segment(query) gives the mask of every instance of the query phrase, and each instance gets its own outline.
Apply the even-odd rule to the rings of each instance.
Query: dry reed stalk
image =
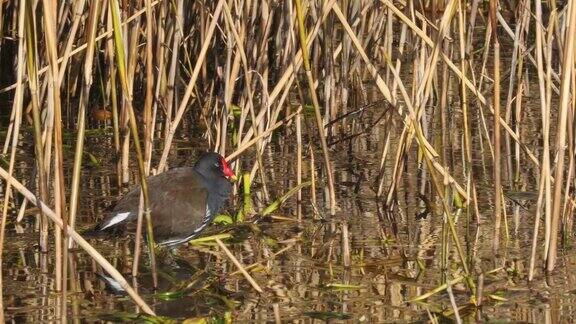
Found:
[[[218,124],[220,129],[219,132],[220,136],[218,141],[216,143],[214,150],[221,154],[225,154],[228,137],[227,126],[228,128],[228,118],[231,112],[231,108],[232,94],[233,94],[236,82],[232,81],[237,73],[239,66],[239,56],[235,56],[234,60],[232,59],[234,42],[228,41],[225,48],[225,61],[223,69],[223,96],[221,109],[214,109],[219,116]],[[233,37],[229,23],[225,24],[226,29],[222,31],[226,38],[227,39],[233,39]]]
[[[141,16],[146,12],[146,8],[144,8],[137,11],[132,15],[123,21],[121,22],[121,26],[124,26],[139,18]],[[112,35],[113,35],[113,29],[109,28],[108,27],[107,31],[97,36],[95,40],[97,42]],[[70,56],[76,55],[81,52],[87,48],[87,44],[83,43],[70,52]],[[13,90],[16,88],[17,83],[15,83],[0,90],[0,94]],[[49,70],[49,65],[48,65],[41,68],[38,72],[38,76],[41,76]],[[152,2],[151,6],[154,7],[160,3],[161,3],[165,0],[157,0]],[[57,61],[60,63],[64,61],[64,57],[59,57]]]
[[[4,2],[6,1],[0,1],[0,38],[3,38],[4,36]],[[0,51],[2,48],[3,41],[1,40],[0,40]]]
[[[574,70],[573,64],[574,60],[574,39],[573,35],[576,35],[576,4],[569,2],[568,9],[569,7],[566,34],[566,40],[563,54],[563,58],[560,89],[560,106],[558,114],[558,125],[556,139],[556,166],[554,178],[554,192],[552,208],[551,229],[550,242],[547,257],[547,264],[546,269],[550,272],[555,268],[557,255],[558,233],[560,223],[562,200],[562,191],[564,175],[564,165],[565,161],[567,121],[571,95],[571,81]]]
[[[144,135],[145,157],[145,162],[148,166],[150,164],[149,157],[151,153],[152,145],[151,147],[152,127],[152,110],[154,85],[153,60],[154,59],[153,52],[153,43],[154,39],[153,34],[153,16],[151,0],[145,0],[146,12],[146,94],[144,106],[144,127],[143,131]],[[148,174],[147,167],[145,169],[146,176]]]
[[[8,126],[6,138],[3,146],[2,153],[4,155],[6,155],[10,146],[11,138],[14,125],[16,111],[12,109],[9,121],[9,126]]]
[[[385,178],[384,176],[385,168],[386,164],[385,163],[388,155],[388,151],[390,146],[390,138],[391,130],[388,130],[386,134],[382,151],[380,158],[379,175],[379,183],[377,191],[377,197],[381,197],[383,193],[384,187],[384,182]]]
[[[496,18],[497,4],[496,0],[490,0],[490,25],[492,26],[493,56],[494,65],[493,76],[494,80],[493,84],[494,100],[493,98],[494,117],[493,132],[494,160],[493,166],[494,188],[493,194],[494,208],[493,212],[494,224],[493,251],[497,253],[500,247],[501,212],[502,205],[501,198],[502,183],[501,182],[501,153],[500,155],[501,144],[500,125],[499,121],[500,117],[500,84],[501,80],[500,75],[500,45],[497,32],[498,27]]]
[[[439,55],[456,76],[462,80],[470,92],[474,94],[481,104],[488,106],[492,114],[494,114],[493,109],[488,103],[487,99],[482,94],[475,84],[468,78],[462,74],[461,70],[452,62],[448,56],[443,53]],[[433,47],[435,43],[409,18],[405,15],[388,0],[379,0],[383,3],[390,9],[408,26],[415,32],[417,36],[421,38],[428,46]],[[531,161],[537,166],[539,166],[539,161],[526,145],[521,142],[515,133],[505,121],[504,119],[500,118],[499,120],[500,124],[515,141],[520,143],[523,151],[529,156]]]
[[[117,63],[128,115],[131,134],[134,140],[134,145],[137,157],[140,184],[143,198],[144,214],[146,217],[148,249],[154,287],[157,287],[157,277],[155,251],[155,245],[152,220],[150,213],[148,190],[146,178],[146,169],[144,165],[144,159],[136,123],[136,119],[132,105],[132,89],[133,77],[131,77],[135,64],[135,50],[133,50],[130,56],[131,61],[126,65],[125,61],[124,46],[123,38],[120,29],[120,22],[118,2],[113,0],[109,0],[109,5],[108,9],[111,14],[114,31],[114,37]],[[131,48],[135,49],[138,32],[133,30]],[[140,244],[139,236],[136,240],[136,245]]]
[[[543,143],[542,148],[543,152],[542,161],[543,161],[542,170],[546,172],[541,175],[540,181],[545,183],[544,191],[545,199],[545,233],[543,259],[547,258],[550,240],[552,217],[552,172],[550,162],[550,133],[552,105],[551,104],[552,92],[551,87],[552,83],[551,79],[552,63],[552,41],[556,29],[550,28],[546,42],[546,51],[543,53],[546,54],[546,75],[545,79],[546,91],[546,95],[545,102],[541,104],[542,122],[542,137]],[[554,26],[552,22],[556,20],[552,16],[550,26]],[[541,211],[541,204],[537,204],[538,211]],[[543,194],[540,192],[539,197]]]
[[[110,95],[110,100],[112,108],[112,116],[113,138],[114,148],[116,155],[116,169],[117,183],[122,183],[122,177],[121,179],[122,169],[121,149],[120,132],[120,128],[119,124],[120,122],[118,104],[116,74],[116,67],[114,63],[114,41],[112,37],[109,37],[106,42],[105,49],[106,61],[109,67],[108,73],[110,77],[109,87]],[[106,18],[106,28],[112,31],[112,20],[110,11],[106,10],[107,13]]]
[[[174,135],[186,109],[190,98],[194,89],[202,65],[205,59],[208,48],[217,23],[223,6],[223,0],[219,0],[214,11],[213,18],[208,29],[208,31],[194,67],[192,74],[181,102],[179,106],[173,121],[171,123],[171,127],[166,135],[164,147],[157,169],[160,172],[164,171],[167,161],[168,155]]]
[[[254,289],[260,293],[264,293],[262,289],[259,285],[246,270],[244,267],[237,259],[227,247],[220,239],[216,238],[215,239],[215,240],[220,248],[222,249],[229,258],[244,276]]]
[[[447,293],[448,293],[449,299],[451,304],[455,319],[458,324],[462,323],[462,320],[459,314],[459,312],[457,304],[453,293],[452,288],[449,284],[446,289]]]
[[[564,185],[564,204],[562,208],[562,225],[561,232],[563,236],[563,242],[567,242],[572,236],[573,231],[572,228],[573,224],[574,212],[576,205],[576,201],[571,195],[570,188],[574,186],[575,180],[570,181],[570,179],[575,179],[574,175],[575,173],[575,157],[574,153],[576,148],[574,144],[574,131],[573,127],[568,127],[567,143],[572,143],[572,145],[568,145],[568,165],[566,179],[567,179]],[[568,125],[574,125],[574,111],[570,110],[568,113]],[[576,74],[573,74],[572,79],[572,84],[576,84]]]
[[[25,37],[23,37],[25,24],[25,10],[26,6],[25,1],[20,1],[20,10],[18,14],[18,34],[22,35],[18,43],[18,54],[17,85],[13,106],[14,117],[13,120],[13,134],[11,138],[11,147],[9,165],[6,181],[6,188],[4,191],[4,199],[2,213],[2,218],[0,221],[0,268],[4,268],[3,257],[3,252],[5,236],[5,230],[7,221],[9,202],[13,185],[12,180],[12,174],[13,174],[19,135],[19,131],[22,118],[23,92],[24,55]],[[3,284],[3,277],[0,273],[0,320],[4,323],[4,311]]]
[[[99,8],[99,1],[95,0],[90,9],[89,23],[87,37],[87,41],[88,47],[86,52],[84,70],[84,86],[80,98],[77,126],[78,130],[74,160],[73,174],[70,201],[70,228],[74,228],[78,204],[79,204],[79,188],[81,173],[82,160],[84,147],[86,108],[89,102],[90,90],[92,83],[92,67],[95,45],[94,38],[95,38],[97,22],[97,15]],[[62,242],[64,251],[62,270],[63,274],[62,281],[62,296],[61,321],[66,323],[67,313],[67,293],[68,249],[72,244],[72,240],[69,241],[65,240]],[[66,227],[67,223],[65,220],[62,226]]]
[[[449,90],[451,83],[448,74],[448,67],[443,64],[441,73],[438,81],[440,89],[439,91],[440,95],[439,102],[439,109],[433,110],[438,113],[434,124],[438,123],[438,119],[441,126],[441,131],[438,136],[439,146],[438,150],[440,155],[440,161],[444,166],[449,164],[447,144],[449,146],[448,131],[450,129],[449,122],[449,113],[452,109],[448,105]],[[443,41],[443,47],[442,51],[445,53],[450,53],[451,58],[453,54],[452,46],[445,41]],[[463,118],[467,110],[462,106]],[[461,21],[461,13],[458,16],[458,21]],[[461,66],[463,73],[465,73],[465,68],[462,68],[463,62]],[[461,101],[467,100],[465,96]],[[466,165],[465,161],[462,165]],[[465,153],[465,148],[463,150]]]
[[[298,113],[295,120],[296,134],[296,144],[297,148],[296,157],[297,161],[296,162],[296,185],[299,186],[302,184],[302,172],[303,172],[302,168],[303,158],[302,141],[301,118],[300,112]],[[297,207],[297,218],[300,222],[302,219],[302,191],[300,188],[297,193],[297,201],[296,199]],[[301,110],[301,105],[298,109]]]
[[[45,126],[43,131],[44,145],[44,160],[43,162],[45,169],[44,173],[46,178],[46,190],[48,193],[48,185],[50,180],[52,161],[52,142],[54,137],[52,136],[54,125],[54,112],[49,103],[45,109],[46,115],[44,122]],[[45,215],[42,214],[40,226],[40,248],[42,252],[48,252],[49,237],[49,222]],[[45,78],[44,86],[48,85],[48,78]],[[41,266],[45,271],[47,264],[42,264]],[[41,262],[46,260],[46,258],[42,258]]]
[[[472,279],[467,260],[463,250],[461,246],[455,223],[455,218],[448,204],[453,200],[447,195],[446,195],[443,189],[446,188],[449,181],[448,177],[445,174],[442,183],[438,178],[435,171],[430,166],[431,162],[429,159],[425,158],[426,163],[432,171],[430,173],[432,184],[441,201],[445,219],[445,222],[448,226],[448,231],[451,237],[455,247],[456,247],[456,251],[461,263],[462,268],[465,274],[466,283],[470,290],[472,296],[474,296],[476,292],[476,287]],[[448,242],[447,238],[443,247],[445,250],[444,255],[448,258]]]
[[[145,148],[145,152],[148,152],[145,158],[146,168],[146,172],[149,174],[151,170],[153,147],[157,125],[156,123],[157,119],[158,107],[161,102],[160,93],[162,88],[165,84],[164,82],[166,74],[166,62],[165,58],[166,52],[166,47],[156,45],[156,55],[158,70],[156,81],[156,86],[154,94],[150,127],[149,131],[151,135],[151,137],[147,147]],[[166,3],[160,7],[158,16],[156,29],[159,36],[157,44],[165,44],[166,40]]]
[[[7,171],[0,167],[0,176],[8,182],[32,203],[42,210],[55,225],[59,228],[65,230],[67,235],[69,236],[97,262],[113,279],[117,281],[122,288],[126,290],[126,291],[135,302],[145,313],[154,315],[153,311],[145,302],[132,288],[115,267],[113,266],[95,249],[80,235],[68,225],[65,229],[62,220],[58,217],[56,213],[49,208],[45,203],[40,200],[31,192],[18,181],[11,176]]]
[[[282,322],[282,318],[280,312],[280,308],[278,303],[273,303],[273,309],[275,321],[276,324],[281,324]]]
[[[44,155],[44,144],[42,140],[42,123],[40,113],[40,101],[38,87],[37,52],[37,39],[36,26],[31,3],[27,2],[24,9],[26,17],[25,27],[26,35],[26,44],[27,48],[26,55],[26,60],[29,82],[28,82],[32,106],[33,123],[34,131],[34,145],[36,157],[36,162],[38,178],[38,190],[41,199],[46,201],[48,198],[48,192],[47,175],[48,170],[45,164]],[[48,222],[45,215],[40,213],[40,231],[39,244],[42,251],[47,251],[48,239],[48,230],[47,226]],[[26,205],[24,202],[22,206]],[[16,220],[19,221],[21,217]]]
[[[95,49],[95,43],[94,39],[96,34],[97,21],[97,15],[99,11],[99,0],[95,0],[91,5],[90,9],[88,30],[86,42],[88,46],[85,57],[83,79],[84,83],[80,98],[78,111],[76,149],[75,147],[73,172],[71,188],[69,212],[70,222],[70,227],[74,229],[76,218],[77,210],[79,202],[81,170],[82,164],[82,160],[84,149],[85,129],[86,109],[89,104],[90,90],[93,80],[92,70],[93,66],[93,61]],[[70,239],[69,246],[72,247],[72,242]]]
[[[152,9],[150,0],[145,0],[146,12],[146,33],[147,37],[146,42],[146,94],[144,106],[144,126],[142,131],[144,135],[144,141],[143,172],[147,178],[149,174],[152,146],[153,125],[152,114],[153,87],[154,83],[153,64],[153,43],[152,30],[153,26],[152,19]],[[150,212],[146,207],[144,193],[141,193],[137,221],[137,226],[136,235],[137,241],[134,248],[132,268],[132,276],[138,276],[140,249],[140,238],[142,234],[142,216],[146,215],[148,238],[153,237],[153,227]],[[155,267],[155,257],[151,257],[152,262],[154,286],[156,287],[157,283]],[[137,56],[135,51],[131,54],[134,64]],[[153,250],[150,255],[154,255]]]
[[[290,115],[279,121],[269,127],[259,136],[252,139],[246,143],[244,143],[232,153],[225,157],[227,161],[233,160],[237,157],[243,152],[259,141],[262,137],[268,136],[276,129],[283,125],[290,120],[302,112],[300,107],[298,110]]]
[[[49,107],[54,113],[53,117],[54,123],[54,180],[53,184],[54,188],[55,212],[62,221],[65,229],[69,221],[68,220],[66,207],[65,184],[63,165],[62,119],[61,94],[61,90],[59,77],[58,54],[58,50],[56,30],[57,26],[54,3],[48,0],[42,0],[44,27],[44,32],[50,69],[48,74],[49,86],[50,90],[48,103]],[[55,230],[55,274],[56,291],[60,291],[64,297],[66,295],[67,253],[66,233],[58,230]],[[62,314],[62,319],[65,321],[66,314]],[[61,302],[66,303],[67,299],[63,298]]]
[[[335,13],[340,20],[356,48],[367,66],[368,70],[375,79],[376,84],[378,88],[387,100],[393,104],[390,90],[381,77],[363,49],[357,37],[353,33],[346,19],[336,3],[332,8]],[[412,109],[409,103],[413,101],[404,94],[405,103],[411,112],[409,117],[412,117],[412,125],[420,135],[417,138],[420,145],[425,147],[424,152],[434,158],[438,155],[433,148],[428,142],[424,136],[422,136],[419,124],[416,120],[419,114]],[[450,176],[450,183],[454,185],[460,194],[463,196],[465,200],[469,200],[465,190]],[[445,175],[446,172],[443,166],[435,160],[432,165],[436,170]],[[400,77],[396,72],[395,77],[398,81],[398,85],[402,83]],[[387,64],[391,64],[388,60]]]
[[[328,183],[328,188],[330,197],[329,201],[330,205],[330,214],[334,215],[336,211],[336,197],[333,176],[333,171],[331,165],[330,155],[324,131],[324,125],[320,111],[320,107],[314,84],[314,79],[312,74],[310,61],[308,56],[307,35],[307,31],[304,22],[304,14],[301,2],[300,0],[295,0],[296,9],[300,42],[302,53],[304,69],[308,83],[310,95],[314,109],[317,126],[324,158],[324,165]]]
[[[497,11],[497,16],[499,22],[503,28],[514,42],[517,42],[517,37],[509,26],[504,17]],[[528,47],[522,42],[518,44],[521,51],[529,60],[536,69],[537,67],[537,63],[535,59],[531,53],[531,51],[534,46]],[[560,82],[560,76],[556,72],[552,71],[552,76],[556,82]],[[559,90],[555,84],[551,84],[554,91],[559,95]],[[530,12],[529,8],[526,9],[526,5],[523,5],[524,8]]]
[[[534,277],[534,269],[536,262],[536,251],[538,243],[538,236],[540,224],[541,210],[546,184],[546,180],[550,177],[546,177],[548,170],[543,167],[540,172],[540,181],[538,193],[538,197],[536,205],[536,209],[532,239],[531,253],[529,266],[528,277],[528,281],[532,281]],[[546,252],[547,242],[549,241],[548,236],[544,236],[544,242],[546,243],[545,250]],[[548,219],[551,215],[549,214],[545,214]]]
[[[465,279],[463,276],[459,276],[435,288],[428,292],[417,297],[407,301],[408,302],[415,302],[424,300],[440,292],[445,290],[449,286],[453,286],[459,283]]]
[[[140,239],[142,236],[142,231],[144,204],[144,199],[142,191],[139,196],[138,212],[136,226],[136,231],[135,236],[137,241],[134,247],[132,265],[132,275],[134,278],[134,286],[136,286],[137,281],[136,279],[139,273],[140,256],[141,248]]]
[[[400,176],[401,172],[401,166],[402,156],[405,150],[407,131],[408,133],[408,127],[406,123],[404,128],[403,126],[402,132],[399,138],[393,165],[390,185],[389,185],[386,197],[385,205],[391,208],[394,197],[394,192],[396,192],[396,188],[401,178]]]
[[[165,110],[164,131],[164,146],[168,145],[167,141],[171,127],[173,112],[175,83],[177,71],[178,61],[181,39],[183,34],[182,30],[183,16],[183,0],[178,0],[176,7],[176,14],[174,26],[172,28],[172,46],[171,51],[172,55],[170,61],[168,72],[166,89],[163,97]]]
[[[114,151],[116,158],[116,180],[118,184],[122,183],[122,162],[120,148],[121,150],[120,137],[120,113],[118,107],[118,99],[116,89],[117,89],[116,76],[116,67],[114,63],[114,40],[110,37],[106,42],[106,46],[105,50],[106,56],[106,61],[109,67],[108,71],[108,75],[110,75],[109,90],[110,88],[110,104],[112,107],[112,125],[113,135]],[[107,28],[112,28],[112,18],[108,9],[108,13],[106,21]]]
[[[62,57],[62,61],[60,65],[60,72],[58,76],[59,83],[62,83],[70,55],[80,23],[80,19],[83,17],[83,13],[85,5],[85,0],[75,1],[74,19],[70,30],[68,34],[68,40],[65,47],[64,54]],[[60,24],[61,28],[66,24]],[[89,48],[90,44],[91,43],[86,42]],[[96,17],[91,18],[96,20]]]
[[[516,141],[514,144],[514,172],[513,176],[510,176],[509,178],[516,188],[516,190],[520,191],[524,189],[524,186],[522,182],[521,166],[521,154],[519,145]],[[517,87],[517,99],[515,107],[516,127],[516,133],[520,136],[521,132],[522,116],[522,99],[524,91],[524,82],[522,82],[523,72],[520,72],[523,69],[519,69],[519,81]],[[514,216],[515,229],[513,233],[518,234],[519,227],[520,223],[520,206],[516,205],[513,212]],[[519,63],[522,65],[522,62]]]
[[[464,165],[465,175],[468,183],[467,188],[467,193],[471,200],[470,206],[474,207],[475,219],[478,224],[480,221],[480,215],[477,198],[475,176],[473,171],[472,158],[472,135],[470,121],[470,116],[468,101],[468,92],[464,82],[459,82],[460,102],[463,117],[462,122],[463,126],[464,160]],[[463,76],[467,77],[468,73],[468,66],[472,64],[468,49],[466,44],[465,23],[464,5],[462,1],[459,2],[458,19],[459,46],[461,66],[460,67]],[[468,29],[468,35],[472,34],[472,30]],[[467,215],[470,215],[470,209],[466,210]]]
[[[256,122],[256,116],[254,110],[254,104],[251,75],[245,50],[243,45],[242,45],[244,38],[240,36],[234,25],[234,20],[232,17],[230,9],[226,1],[224,4],[224,11],[227,25],[233,35],[239,55],[235,57],[241,60],[245,82],[245,91],[248,98],[247,102],[248,106],[248,111],[252,121],[251,125],[257,138],[260,132],[258,128],[259,126]],[[263,144],[261,140],[258,140],[257,145],[257,152],[256,157],[260,172],[260,176],[263,186],[263,191],[267,199],[270,197],[268,197],[263,164],[262,159],[262,154]],[[243,108],[241,124],[239,128],[238,137],[242,133],[243,123],[247,115]],[[238,141],[238,146],[241,145],[241,140]],[[230,107],[229,101],[226,107]],[[232,93],[227,96],[230,97]]]
[[[317,204],[316,193],[316,180],[315,182],[316,177],[315,164],[315,159],[313,149],[311,145],[309,146],[310,158],[310,171],[311,191],[311,202],[313,206],[313,208],[316,208]]]

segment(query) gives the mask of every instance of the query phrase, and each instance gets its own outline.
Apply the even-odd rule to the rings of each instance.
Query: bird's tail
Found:
[[[101,232],[98,230],[98,226],[97,226],[81,231],[80,234],[83,238],[93,238],[98,236],[103,232]]]
[[[84,230],[80,232],[80,235],[84,238],[92,238],[108,236],[112,235],[117,234],[117,229],[113,228],[103,228],[102,222],[92,227]]]

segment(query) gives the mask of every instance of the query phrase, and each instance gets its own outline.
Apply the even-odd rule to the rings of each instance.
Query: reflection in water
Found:
[[[302,223],[295,220],[297,205],[293,198],[273,216],[246,225],[212,226],[207,235],[224,231],[234,235],[229,243],[233,252],[266,291],[261,296],[255,292],[225,255],[211,243],[190,245],[174,251],[161,251],[159,272],[160,286],[157,292],[151,290],[150,274],[143,258],[141,278],[133,282],[158,314],[180,319],[198,317],[221,318],[230,313],[236,320],[259,322],[281,320],[341,320],[378,322],[389,321],[425,321],[451,308],[446,292],[432,296],[424,302],[407,302],[439,286],[447,272],[452,279],[462,275],[454,246],[445,255],[440,248],[447,232],[439,202],[429,192],[431,183],[422,183],[424,169],[420,164],[415,145],[407,158],[400,183],[390,205],[376,197],[380,172],[379,159],[387,134],[391,134],[390,152],[394,152],[401,129],[385,118],[370,129],[383,107],[375,105],[356,116],[346,117],[356,136],[333,144],[339,207],[335,217],[329,217],[325,208],[326,188],[321,185],[316,188],[318,206],[313,206],[304,199]],[[566,322],[574,316],[571,306],[574,292],[576,256],[569,253],[562,258],[563,266],[550,277],[545,277],[540,270],[531,286],[526,284],[526,257],[530,249],[533,218],[533,196],[509,192],[508,211],[512,235],[495,260],[491,248],[492,238],[490,185],[480,182],[478,188],[480,218],[478,223],[466,221],[467,211],[458,214],[457,229],[473,273],[483,278],[483,298],[481,308],[471,308],[465,282],[459,281],[452,288],[456,303],[461,306],[460,316],[474,320],[506,319],[530,322]],[[9,223],[4,253],[5,305],[7,319],[16,322],[35,322],[57,320],[62,296],[55,291],[53,257],[39,252],[37,244],[37,210],[30,207],[22,224]],[[99,276],[103,271],[81,250],[72,250],[70,256],[68,310],[70,320],[134,320],[135,306],[129,298],[111,290]],[[86,166],[83,174],[81,211],[77,222],[80,228],[89,228],[103,217],[104,210],[121,196],[112,165],[110,143],[97,138],[88,139],[88,151],[100,160],[100,167]],[[295,185],[294,143],[275,142],[267,154],[268,194],[276,198]],[[129,238],[91,241],[128,279],[132,265],[133,240]],[[458,143],[446,153],[453,174],[463,174]],[[394,179],[389,170],[394,162],[392,153],[384,165],[384,193]],[[492,171],[479,159],[473,167],[479,179],[487,179]],[[524,190],[534,190],[536,176],[533,169],[526,167]],[[262,187],[254,186],[255,206],[261,208]],[[178,155],[190,158],[191,149],[182,143]],[[22,162],[16,172],[27,174],[32,166]],[[33,152],[28,146],[20,153],[24,158]],[[304,174],[310,174],[309,165],[304,165]],[[187,163],[178,159],[173,166]],[[304,189],[305,197],[311,194],[309,189]]]

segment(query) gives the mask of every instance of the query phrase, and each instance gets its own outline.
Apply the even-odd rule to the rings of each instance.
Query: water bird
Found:
[[[147,178],[149,202],[155,240],[160,245],[171,247],[184,243],[200,234],[213,220],[231,193],[232,183],[237,178],[226,160],[219,153],[207,153],[200,157],[193,167],[174,168],[163,173]],[[139,206],[140,193],[141,189],[137,186],[118,201],[107,217],[94,228],[86,233],[89,237],[100,233],[135,230]]]

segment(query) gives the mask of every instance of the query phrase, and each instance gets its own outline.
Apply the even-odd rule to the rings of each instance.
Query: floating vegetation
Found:
[[[112,0],[42,1],[4,0],[0,2],[0,192],[3,207],[0,225],[2,322],[91,321],[162,323],[298,322],[321,321],[379,322],[388,321],[473,322],[477,321],[570,322],[576,315],[572,308],[574,260],[574,216],[576,208],[575,66],[576,4],[571,1],[301,1],[258,1]],[[220,195],[154,193],[153,177],[191,165],[207,151],[223,155],[217,166],[234,182],[211,182]],[[176,237],[179,247],[161,245],[159,219],[163,212],[185,214],[194,210],[208,219],[194,234]],[[92,239],[83,230],[105,219],[136,222]],[[110,213],[134,187],[138,211]],[[190,220],[173,217],[163,225],[177,231],[190,225]],[[228,204],[212,214],[215,200]],[[190,200],[203,201],[190,208]]]

